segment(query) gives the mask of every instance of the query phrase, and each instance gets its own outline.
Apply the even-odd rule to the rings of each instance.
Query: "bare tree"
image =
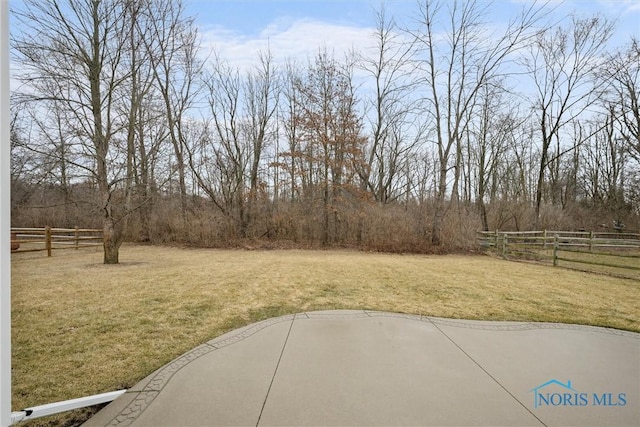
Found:
[[[449,207],[446,203],[450,172],[453,169],[452,202],[457,202],[463,136],[476,107],[478,92],[492,79],[506,72],[502,67],[506,58],[528,40],[534,25],[540,20],[543,12],[534,5],[523,10],[521,14],[509,23],[501,34],[491,34],[483,21],[485,4],[476,1],[440,3],[427,0],[421,3],[418,17],[419,28],[410,32],[422,54],[419,64],[424,90],[425,110],[433,124],[431,133],[437,152],[438,172],[431,237],[433,245],[441,245],[443,220]]]
[[[280,86],[280,78],[277,71],[274,67],[271,51],[258,54],[259,61],[257,66],[248,71],[244,84],[244,114],[246,118],[243,127],[243,137],[250,146],[249,187],[249,193],[247,211],[248,218],[246,222],[250,223],[254,218],[255,205],[261,185],[260,178],[260,169],[264,160],[264,153],[267,147],[273,140],[275,136],[275,115],[278,105]]]
[[[221,212],[236,223],[239,237],[249,237],[249,228],[253,221],[255,203],[261,186],[260,177],[261,168],[264,164],[264,150],[274,137],[273,127],[277,106],[279,85],[271,54],[260,54],[260,63],[243,77],[239,70],[216,58],[213,67],[204,79],[208,90],[208,99],[211,115],[210,131],[189,149],[190,165],[200,186]]]
[[[126,10],[122,2],[94,0],[70,1],[54,0],[47,2],[27,0],[24,9],[16,15],[24,30],[14,38],[13,45],[26,71],[21,77],[34,92],[31,101],[51,100],[72,115],[74,130],[88,142],[86,149],[95,165],[94,175],[101,197],[101,209],[103,214],[104,264],[118,263],[119,248],[123,238],[121,219],[124,214],[120,212],[122,206],[116,201],[117,179],[111,167],[114,157],[114,137],[127,119],[117,112],[119,97],[115,96],[119,87],[128,76],[128,70],[122,68],[122,53],[128,48],[122,35],[127,34]]]
[[[621,134],[626,144],[628,153],[640,163],[640,42],[633,38],[628,47],[611,55],[606,62],[607,66],[602,69],[605,80],[611,82],[610,89],[612,93],[611,107],[614,108],[615,115],[620,126]]]
[[[467,141],[470,170],[469,175],[474,177],[476,188],[474,193],[484,230],[489,231],[489,223],[487,213],[486,200],[489,195],[492,202],[495,198],[496,186],[500,166],[508,161],[507,156],[510,141],[513,140],[513,134],[516,128],[522,125],[522,120],[512,111],[505,111],[504,107],[508,102],[505,89],[495,85],[483,87],[479,94],[479,117],[469,128],[469,137]],[[509,182],[503,177],[504,182]]]
[[[221,59],[215,58],[213,66],[204,76],[211,116],[211,120],[208,131],[189,148],[189,160],[191,168],[201,188],[223,214],[238,224],[241,235],[246,232],[245,201],[245,174],[248,162],[246,148],[242,141],[241,128],[241,80],[239,70],[231,67]]]
[[[100,194],[104,241],[104,262],[110,264],[119,262],[119,248],[124,238],[130,214],[140,211],[150,198],[149,189],[155,185],[153,176],[160,144],[168,133],[180,155],[180,127],[183,115],[193,98],[192,81],[197,69],[195,33],[189,25],[191,21],[183,17],[184,10],[177,3],[160,0],[134,2],[123,0],[54,0],[47,2],[28,0],[16,16],[25,29],[14,38],[14,46],[25,71],[21,76],[28,91],[24,97],[38,111],[53,111],[52,117],[61,125],[57,135],[50,130],[43,130],[49,145],[57,148],[54,152],[65,172],[60,175],[65,178],[68,165],[88,171]],[[157,113],[160,106],[149,98],[155,92],[162,96],[168,132],[157,126]]]
[[[388,16],[383,5],[376,15],[376,29],[373,35],[376,44],[369,54],[361,53],[360,66],[374,82],[374,92],[366,104],[369,111],[369,121],[372,134],[371,139],[365,150],[365,161],[362,169],[359,173],[363,183],[379,203],[386,204],[399,197],[401,193],[392,194],[406,158],[414,148],[419,136],[419,130],[415,128],[416,105],[411,94],[416,84],[412,75],[412,57],[414,53],[413,44],[404,39],[394,20]]]
[[[568,27],[559,26],[541,31],[529,51],[529,55],[524,59],[524,65],[534,84],[536,92],[532,100],[532,106],[537,118],[541,144],[541,155],[538,173],[535,203],[536,229],[538,225],[544,189],[546,170],[554,159],[550,155],[552,143],[560,140],[563,127],[572,121],[592,106],[598,92],[594,90],[595,78],[595,71],[600,67],[607,41],[611,36],[613,24],[598,16],[583,19],[573,16]],[[573,147],[557,150],[556,156],[562,155],[565,150],[570,151]]]
[[[289,188],[289,198],[292,205],[299,195],[299,188],[298,181],[301,175],[302,165],[298,166],[303,160],[299,139],[300,131],[300,123],[299,118],[301,114],[300,93],[300,85],[299,81],[301,72],[293,61],[288,61],[286,65],[281,88],[282,101],[280,103],[280,112],[284,136],[286,140],[287,149],[278,153],[279,160],[278,164],[284,169],[288,176]]]
[[[200,89],[198,85],[203,65],[198,58],[198,34],[192,18],[186,17],[183,3],[179,0],[153,0],[145,3],[147,7],[141,13],[148,28],[142,41],[151,62],[156,85],[164,103],[164,111],[167,122],[168,133],[173,149],[178,178],[183,225],[186,220],[187,198],[185,146],[186,142],[184,128],[187,112],[192,107]]]
[[[43,180],[43,176],[41,156],[35,155],[30,141],[28,128],[29,123],[25,121],[25,117],[28,117],[23,108],[24,104],[13,102],[13,109],[10,121],[10,134],[11,200],[12,218],[16,218],[16,214],[19,207],[27,204],[37,186],[41,184]]]
[[[621,138],[616,127],[616,115],[612,111],[611,114],[605,115],[598,119],[603,123],[593,121],[586,126],[594,130],[589,132],[589,137],[582,146],[580,152],[580,158],[582,165],[579,172],[581,185],[586,201],[599,208],[605,207],[611,210],[611,213],[618,213],[624,209],[624,192],[625,182],[624,170],[628,159],[625,148],[625,140]]]

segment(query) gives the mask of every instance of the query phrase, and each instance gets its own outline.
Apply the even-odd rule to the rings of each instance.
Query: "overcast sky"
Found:
[[[371,34],[375,25],[375,10],[380,7],[381,0],[187,0],[189,13],[196,18],[206,48],[213,47],[224,59],[242,66],[255,60],[257,52],[265,49],[268,44],[276,58],[291,57],[303,59],[317,52],[318,47],[323,46],[333,49],[338,57],[351,48],[365,48],[372,43]],[[617,46],[626,43],[633,34],[640,39],[640,0],[569,0],[548,2],[550,7],[554,7],[554,19],[576,12],[581,15],[591,15],[598,12],[610,19],[619,21],[611,44]],[[517,15],[524,5],[530,4],[531,0],[505,0],[487,1],[479,0],[487,5],[487,20],[495,24],[505,22]],[[417,10],[417,0],[391,0],[384,3],[387,14],[391,15],[402,25],[410,25]]]

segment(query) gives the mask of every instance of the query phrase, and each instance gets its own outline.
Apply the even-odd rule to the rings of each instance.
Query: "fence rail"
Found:
[[[51,257],[53,250],[66,249],[77,249],[87,247],[93,247],[102,245],[103,241],[102,229],[68,228],[54,228],[50,227],[36,228],[15,228],[11,227],[11,252],[24,252],[47,251],[47,256]]]
[[[544,231],[510,232],[494,231],[490,232],[477,232],[478,242],[482,248],[501,254],[505,258],[516,258],[550,262],[557,267],[561,262],[565,267],[577,264],[590,267],[588,269],[600,272],[619,274],[640,278],[640,274],[633,274],[640,270],[640,233],[583,232],[542,230]]]

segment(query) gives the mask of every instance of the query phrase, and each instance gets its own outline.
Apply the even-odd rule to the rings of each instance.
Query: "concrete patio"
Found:
[[[559,324],[454,320],[392,313],[360,311],[328,311],[295,314],[266,320],[229,333],[197,347],[152,374],[89,420],[84,426],[324,426],[407,425],[435,426],[640,426],[640,334],[604,328]]]

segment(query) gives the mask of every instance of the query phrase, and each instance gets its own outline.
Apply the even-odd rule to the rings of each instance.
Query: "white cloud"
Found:
[[[246,69],[257,62],[258,52],[266,52],[269,48],[277,62],[283,62],[287,59],[293,59],[306,64],[307,58],[311,58],[317,53],[319,48],[325,47],[339,59],[353,49],[362,50],[370,47],[373,42],[372,35],[375,29],[368,27],[360,27],[332,24],[308,19],[293,21],[283,19],[272,23],[260,31],[254,36],[249,36],[228,30],[222,27],[203,29],[202,33],[203,49],[208,52],[211,48],[223,59],[229,62],[233,66],[237,66],[241,69]]]
[[[613,9],[617,11],[615,12],[623,15],[636,13],[640,11],[640,2],[636,0],[619,0],[615,1],[607,0],[609,1],[600,0],[599,3],[604,10],[608,10]]]

